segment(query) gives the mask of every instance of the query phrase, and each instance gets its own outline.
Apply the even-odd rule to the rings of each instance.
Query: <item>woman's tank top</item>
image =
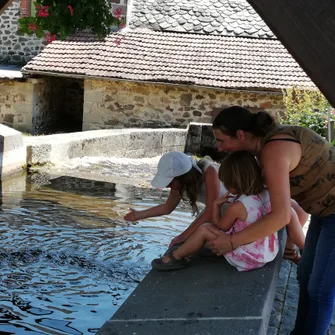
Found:
[[[264,137],[263,142],[265,145],[274,135],[281,134],[285,134],[293,136],[302,146],[302,156],[298,165],[294,170],[290,172],[290,179],[291,197],[296,200],[303,209],[310,214],[323,217],[335,213],[335,148],[326,140],[308,128],[298,126],[284,125],[277,125],[270,133]]]

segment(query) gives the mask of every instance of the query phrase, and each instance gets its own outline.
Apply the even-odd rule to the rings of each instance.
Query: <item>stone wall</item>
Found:
[[[79,80],[64,78],[56,78],[48,77],[39,79],[29,79],[25,81],[5,80],[0,80],[0,123],[14,128],[18,130],[36,135],[59,132],[82,131],[83,95],[83,82]]]
[[[59,87],[57,85],[57,81],[54,82],[49,79],[51,78],[46,78],[39,80],[34,80],[33,100],[32,121],[32,126],[31,133],[35,135],[44,133],[56,119],[57,116],[55,112],[58,108],[51,103],[56,99],[52,97],[58,96]]]
[[[53,95],[52,88],[52,81],[45,79],[29,79],[25,81],[5,80],[0,80],[0,123],[24,132],[34,134],[38,134],[42,132],[49,120],[50,106],[50,96]]]
[[[225,91],[212,89],[144,83],[136,83],[121,81],[107,81],[88,79],[84,81],[78,79],[51,77],[37,79],[17,80],[0,80],[0,122],[18,130],[34,134],[45,134],[86,130],[135,127],[142,128],[164,128],[173,127],[186,128],[190,122],[211,123],[214,110],[232,105],[242,105],[253,111],[264,109],[274,114],[284,110],[281,94],[239,91]]]
[[[152,128],[171,127],[185,127],[191,122],[210,123],[212,120],[213,110],[233,105],[240,105],[248,108],[253,111],[264,109],[275,115],[283,110],[282,95],[278,93],[270,93],[239,91],[227,91],[203,88],[144,83],[137,83],[121,81],[109,81],[86,79],[85,84],[84,101],[83,130],[130,127]]]
[[[50,116],[52,111],[50,107],[50,97],[55,95],[55,91],[54,87],[57,87],[53,81],[48,78],[43,79],[29,79],[25,81],[5,80],[0,81],[0,123],[16,129],[17,130],[36,135],[44,132],[51,120]]]
[[[25,64],[40,52],[44,47],[43,40],[32,36],[26,36],[28,35],[21,36],[17,34],[18,26],[18,20],[20,17],[20,0],[15,0],[0,17],[0,63],[4,64],[17,64],[21,65]]]
[[[5,125],[11,127],[21,131],[30,132],[32,128],[33,93],[34,88],[33,85],[30,81],[24,82],[4,80],[0,80],[0,123]]]

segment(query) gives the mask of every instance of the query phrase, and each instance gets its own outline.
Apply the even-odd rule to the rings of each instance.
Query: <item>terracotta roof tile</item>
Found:
[[[166,33],[150,31],[131,31],[124,34],[113,33],[103,41],[98,41],[90,34],[83,32],[72,37],[67,41],[55,41],[48,46],[23,68],[23,72],[51,72],[92,77],[117,78],[123,79],[181,83],[225,88],[268,89],[280,89],[294,85],[314,87],[313,83],[278,40],[255,39],[208,35],[180,33]],[[115,42],[119,37],[121,41],[120,46]]]

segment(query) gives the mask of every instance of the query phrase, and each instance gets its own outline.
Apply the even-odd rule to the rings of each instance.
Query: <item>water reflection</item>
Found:
[[[23,187],[23,181],[17,181],[16,188],[3,186],[3,204],[0,216],[0,236],[2,248],[0,254],[0,334],[95,334],[102,325],[115,311],[147,273],[151,259],[164,251],[169,241],[190,222],[190,215],[181,210],[168,217],[150,219],[136,224],[124,222],[122,218],[127,211],[130,203],[138,209],[143,209],[155,205],[166,194],[152,190],[147,190],[106,183],[100,183],[72,178],[60,178],[38,188],[31,185]]]

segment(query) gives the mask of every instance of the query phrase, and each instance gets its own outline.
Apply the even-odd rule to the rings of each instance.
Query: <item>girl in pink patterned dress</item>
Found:
[[[217,199],[214,203],[212,224],[204,224],[198,228],[196,232],[188,238],[186,242],[177,249],[170,251],[167,255],[152,261],[152,266],[159,270],[173,270],[185,267],[186,263],[184,258],[196,252],[203,247],[206,242],[214,239],[223,231],[230,236],[240,231],[271,211],[269,192],[264,185],[261,169],[256,159],[251,153],[241,151],[230,154],[222,163],[219,172],[219,177],[229,191],[221,198]],[[224,255],[227,261],[239,271],[249,271],[263,266],[267,263],[272,261],[278,255],[279,245],[277,232],[269,236],[238,248]],[[288,233],[295,244],[303,251],[305,239],[299,219],[292,207],[292,219],[290,223],[287,227]],[[228,193],[235,194],[234,201],[230,204],[223,215],[221,215],[220,207],[231,197]]]

